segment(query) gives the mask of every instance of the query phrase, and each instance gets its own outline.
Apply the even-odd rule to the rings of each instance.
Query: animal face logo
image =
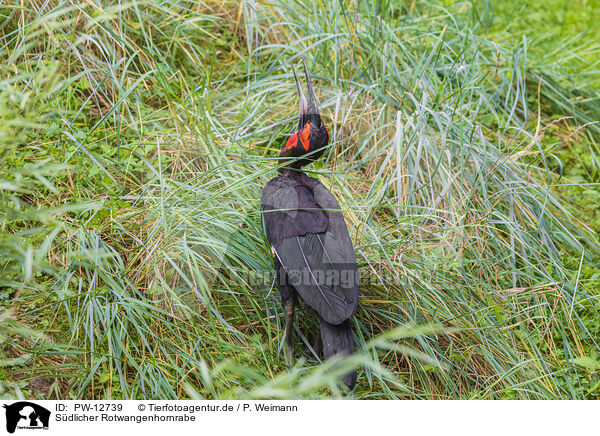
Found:
[[[9,405],[2,405],[6,410],[6,428],[9,433],[14,433],[16,428],[23,429],[48,429],[51,412],[43,407],[33,403],[24,401],[20,401]]]

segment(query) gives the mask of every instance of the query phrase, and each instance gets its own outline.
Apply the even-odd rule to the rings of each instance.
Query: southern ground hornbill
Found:
[[[279,155],[283,165],[279,170],[280,175],[269,181],[263,190],[261,204],[263,223],[274,257],[275,278],[286,314],[286,350],[291,359],[294,354],[291,338],[295,307],[299,298],[304,301],[307,313],[316,313],[320,327],[320,339],[325,359],[338,354],[347,355],[353,353],[355,349],[350,318],[357,310],[359,289],[357,265],[352,244],[338,202],[322,183],[302,172],[301,167],[319,158],[329,142],[329,134],[320,117],[308,70],[304,63],[307,86],[307,97],[305,97],[295,69],[293,70],[299,96],[300,110],[298,129],[289,139]],[[356,382],[356,371],[343,375],[342,381],[352,390]]]

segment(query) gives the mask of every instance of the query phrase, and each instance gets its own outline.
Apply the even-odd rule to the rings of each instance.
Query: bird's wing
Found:
[[[303,236],[309,233],[318,233],[327,231],[328,222],[327,213],[314,201],[312,192],[306,187],[297,181],[288,177],[277,177],[268,182],[263,191],[261,204],[263,223],[267,237],[272,246],[277,247],[284,239],[299,236]]]
[[[344,219],[334,196],[317,180],[304,176],[302,185],[298,181],[286,182],[291,184],[296,183],[303,188],[294,188],[299,193],[294,200],[294,194],[289,190],[285,196],[284,190],[278,189],[279,195],[263,194],[263,217],[268,238],[287,274],[287,278],[306,303],[319,313],[322,318],[331,324],[340,324],[356,312],[358,301],[358,271],[353,248]],[[293,211],[285,217],[281,216],[282,210]],[[289,225],[286,229],[275,227],[282,224]],[[326,220],[323,229],[323,216]],[[310,195],[305,195],[304,188]]]

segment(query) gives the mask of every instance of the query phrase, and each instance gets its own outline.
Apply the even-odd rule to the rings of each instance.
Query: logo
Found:
[[[48,429],[51,412],[43,407],[33,403],[24,401],[20,401],[9,405],[2,405],[6,410],[6,428],[9,433],[14,433],[16,429]]]

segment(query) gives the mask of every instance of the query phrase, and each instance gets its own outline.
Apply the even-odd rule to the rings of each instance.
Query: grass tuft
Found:
[[[593,85],[597,65],[586,61],[588,81],[573,79],[574,72],[548,68],[555,57],[532,55],[526,38],[515,43],[480,17],[490,17],[476,4],[445,7],[441,2],[208,2],[148,2],[84,4],[36,0],[19,7],[0,6],[0,187],[0,278],[1,396],[41,398],[342,398],[335,379],[352,368],[359,368],[359,382],[352,398],[495,399],[596,398],[598,391],[599,218],[583,206],[581,195],[600,202],[597,189],[598,94]],[[263,231],[258,207],[261,189],[275,173],[277,152],[293,128],[298,107],[290,68],[305,57],[333,140],[322,160],[308,169],[339,198],[354,242],[362,279],[360,307],[354,320],[358,353],[345,361],[320,362],[308,353],[288,369],[283,356],[284,316],[271,274],[272,258]],[[305,317],[295,325],[301,350],[315,323]],[[584,60],[598,49],[592,41],[571,52]]]

